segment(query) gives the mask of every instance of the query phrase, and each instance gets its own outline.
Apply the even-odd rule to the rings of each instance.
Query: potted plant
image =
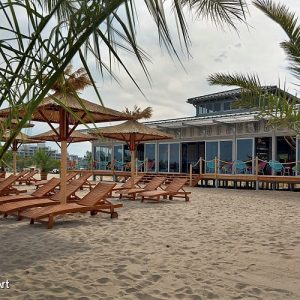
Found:
[[[50,152],[47,152],[43,149],[38,149],[35,154],[33,158],[36,165],[36,167],[40,169],[41,180],[47,180],[47,176],[50,170],[55,169],[53,168],[58,168],[59,164],[59,162],[58,161],[51,158],[51,156]]]

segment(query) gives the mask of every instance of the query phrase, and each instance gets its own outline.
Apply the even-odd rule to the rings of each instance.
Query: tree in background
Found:
[[[288,93],[285,87],[281,88],[285,91],[283,92],[279,90],[274,94],[270,94],[262,87],[258,74],[230,74],[218,73],[212,75],[208,78],[209,82],[214,85],[234,86],[238,86],[242,88],[242,96],[236,105],[259,110],[261,117],[268,117],[269,124],[275,127],[284,127],[293,130],[300,135],[300,110],[299,101],[296,96]],[[263,12],[283,29],[287,36],[287,40],[280,44],[282,48],[285,52],[290,63],[289,68],[296,81],[295,86],[300,87],[300,28],[297,16],[285,4],[276,4],[270,0],[255,0],[254,5]]]

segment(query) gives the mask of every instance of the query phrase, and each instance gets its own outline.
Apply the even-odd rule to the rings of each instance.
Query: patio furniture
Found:
[[[71,213],[76,213],[91,212],[91,215],[95,215],[99,212],[107,213],[111,215],[111,218],[115,218],[119,216],[115,209],[124,206],[121,204],[113,204],[106,200],[107,195],[111,193],[111,189],[112,190],[116,184],[114,183],[104,183],[100,182],[86,195],[80,200],[76,203],[57,204],[50,207],[32,209],[24,212],[20,214],[20,218],[26,217],[30,219],[30,224],[34,224],[35,221],[40,221],[45,218],[48,219],[47,224],[49,229],[53,228],[54,222],[54,218],[59,215],[63,215]]]
[[[39,181],[35,178],[34,179],[34,175],[35,175],[39,172],[36,170],[31,170],[29,173],[24,176],[22,176],[22,177],[18,179],[19,184],[25,183],[26,185],[30,185],[32,181],[33,182]]]
[[[4,180],[0,182],[0,195],[5,195],[14,194],[25,193],[28,191],[26,190],[19,190],[11,186],[20,178],[21,175],[11,175],[5,179]]]
[[[215,173],[215,161],[213,160],[209,161],[206,161],[206,165],[205,163],[206,169],[206,173]]]
[[[170,201],[171,199],[172,201],[173,197],[180,197],[185,198],[185,201],[189,201],[189,197],[187,196],[192,192],[186,192],[183,188],[183,187],[186,183],[188,179],[186,178],[174,178],[170,184],[164,189],[166,190],[161,190],[147,191],[139,193],[140,194],[138,195],[142,197],[141,202],[145,200],[151,200],[160,201],[161,196],[162,197],[166,200],[168,196]]]
[[[7,203],[0,205],[0,213],[3,213],[5,218],[6,217],[11,214],[18,214],[18,218],[21,211],[31,208],[36,207],[41,207],[45,206],[56,205],[59,201],[63,192],[61,190],[48,198],[42,198],[26,200],[23,200],[11,203]],[[75,194],[86,181],[86,176],[79,177],[79,179],[71,181],[66,187],[66,197],[70,200],[73,196],[73,199],[79,199]]]
[[[284,175],[285,172],[284,167],[279,161],[274,160],[270,160],[268,163],[271,169],[273,175],[273,172],[276,176],[278,172],[279,173],[282,175]]]
[[[58,186],[60,182],[60,179],[56,178],[52,178],[45,184],[39,188],[35,190],[32,194],[15,195],[1,196],[0,199],[0,205],[6,203],[15,202],[23,200],[27,200],[45,197],[51,193]]]
[[[163,184],[163,183],[166,179],[166,177],[156,176],[152,178],[150,182],[149,182],[142,188],[133,188],[115,192],[121,195],[120,196],[119,199],[121,199],[124,195],[129,198],[133,200],[135,200],[137,194],[146,191],[151,191],[155,190]]]
[[[239,160],[235,160],[237,161],[234,161],[233,165],[233,169],[235,174],[251,174],[251,171],[244,161]]]
[[[112,191],[113,192],[129,189],[132,187],[132,178],[130,177],[124,184],[118,187],[114,187]],[[141,175],[137,175],[139,176],[135,176],[133,180],[134,182],[133,181],[134,186],[138,185],[139,181],[141,181],[141,179],[145,176]],[[110,193],[110,197],[112,196]],[[140,186],[137,187],[140,188]]]

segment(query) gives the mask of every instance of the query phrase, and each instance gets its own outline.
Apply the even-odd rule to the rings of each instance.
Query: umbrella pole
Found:
[[[67,164],[67,141],[61,141],[61,180],[61,194],[62,192],[61,203],[63,204],[67,202],[66,195],[66,182]]]
[[[17,166],[17,152],[16,151],[12,151],[13,161],[13,174],[15,175],[16,174]]]
[[[134,188],[134,184],[135,168],[135,151],[133,150],[131,150],[131,187]]]

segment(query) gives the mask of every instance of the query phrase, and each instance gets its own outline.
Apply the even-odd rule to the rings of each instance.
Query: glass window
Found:
[[[114,148],[114,166],[115,170],[120,170],[118,171],[122,170],[123,158],[123,146],[121,145],[115,145]]]
[[[223,109],[224,111],[232,109],[231,108],[231,102],[224,102],[223,107]]]
[[[145,160],[148,160],[148,164],[147,169],[148,172],[155,172],[156,166],[156,157],[155,148],[156,150],[155,144],[145,144]]]
[[[159,144],[159,172],[168,172],[168,144]]]
[[[216,156],[217,158],[218,156],[218,142],[214,141],[215,142],[206,142],[206,159],[207,161],[212,160],[214,160]]]
[[[94,148],[96,148],[95,155],[95,159],[96,163],[95,168],[101,170],[106,170],[110,168],[110,166],[109,164],[111,160],[111,148],[107,146],[98,146]]]
[[[213,112],[213,103],[207,103],[206,106],[207,113],[209,113]]]
[[[214,103],[214,111],[216,112],[221,111],[221,103]]]
[[[178,143],[170,144],[170,153],[169,168],[169,172],[179,172],[179,145]]]
[[[220,160],[228,162],[232,162],[232,141],[220,141]]]
[[[128,145],[124,145],[123,150],[123,161],[124,165],[126,163],[130,163],[131,161],[131,153],[129,149]]]
[[[237,160],[245,161],[252,160],[253,156],[253,140],[251,139],[238,139],[237,142]]]

